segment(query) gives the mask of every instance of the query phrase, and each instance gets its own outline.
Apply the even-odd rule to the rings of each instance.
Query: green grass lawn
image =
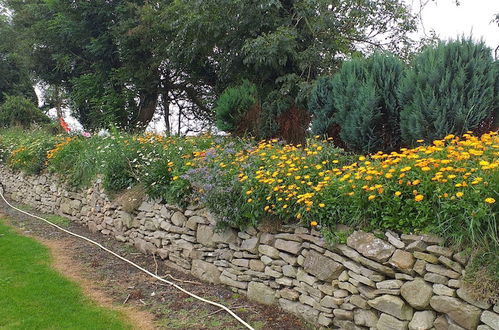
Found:
[[[132,329],[123,320],[122,314],[99,307],[84,296],[78,285],[65,278],[51,268],[51,259],[48,249],[34,240],[17,234],[11,229],[3,224],[0,218],[0,329]]]

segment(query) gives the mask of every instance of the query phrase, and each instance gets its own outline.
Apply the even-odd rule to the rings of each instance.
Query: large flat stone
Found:
[[[275,293],[273,289],[260,282],[250,282],[248,285],[248,290],[247,294],[248,298],[262,304],[271,305],[275,304],[276,300],[275,299]]]
[[[299,242],[287,240],[280,239],[276,239],[275,244],[274,242],[274,247],[280,250],[296,255],[300,252],[302,248],[302,244]]]
[[[435,311],[446,314],[449,318],[462,327],[469,329],[475,329],[480,322],[480,316],[482,312],[479,308],[465,303],[459,299],[453,297],[443,296],[433,296],[430,301],[430,305]]]
[[[384,295],[371,300],[369,300],[368,303],[373,308],[385,313],[392,315],[401,320],[406,320],[410,321],[413,316],[413,309],[408,305],[400,298],[396,296],[390,295]]]
[[[215,284],[220,284],[220,277],[221,273],[216,266],[210,263],[200,260],[193,260],[192,263],[191,273],[196,277],[204,281]]]
[[[338,278],[338,277],[342,272],[345,269],[343,265],[312,250],[306,255],[303,266],[308,273],[315,275],[319,279],[323,281],[328,282]]]
[[[347,238],[347,245],[357,251],[364,256],[379,262],[384,262],[388,260],[392,255],[396,249],[392,245],[378,238],[371,233],[367,233],[362,231],[356,231]]]
[[[383,313],[382,313],[377,323],[376,328],[376,329],[391,330],[404,330],[408,329],[408,321],[402,321],[390,315]]]
[[[495,330],[499,330],[499,315],[493,312],[489,311],[484,311],[481,316],[481,321]]]
[[[435,312],[431,311],[427,310],[429,311],[421,311],[415,312],[413,317],[411,321],[408,326],[409,326],[409,330],[424,330],[431,329],[433,326],[434,321],[436,317],[436,316]]]

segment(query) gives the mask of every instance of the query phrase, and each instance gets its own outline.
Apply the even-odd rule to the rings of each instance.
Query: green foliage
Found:
[[[324,135],[330,132],[333,125],[338,124],[341,130],[341,138],[348,149],[362,153],[368,153],[379,150],[390,151],[395,150],[400,147],[400,139],[399,118],[400,106],[396,92],[403,72],[404,66],[402,62],[394,56],[377,53],[368,58],[357,58],[344,62],[340,70],[331,78],[323,78],[317,82],[310,98],[309,105],[315,114],[312,129],[314,133]]]
[[[21,48],[25,40],[20,39],[11,23],[9,18],[0,11],[0,104],[4,103],[6,95],[24,96],[34,103],[37,99],[29,73],[28,60],[29,52]]]
[[[398,0],[381,0],[369,1],[345,0],[333,3],[326,0],[277,1],[273,0],[260,1],[257,5],[248,1],[214,0],[160,1],[156,3],[145,1],[84,1],[70,2],[62,0],[40,1],[3,0],[4,4],[12,11],[13,35],[31,48],[29,52],[32,69],[42,81],[61,90],[55,99],[61,101],[60,95],[67,95],[73,113],[87,129],[101,127],[112,124],[131,130],[138,126],[143,129],[152,118],[159,105],[168,114],[171,104],[182,104],[183,114],[207,121],[214,121],[213,104],[228,87],[238,85],[243,78],[255,83],[267,119],[262,121],[262,135],[269,136],[283,130],[275,116],[279,116],[283,104],[293,105],[283,111],[292,111],[294,105],[302,109],[312,81],[318,76],[331,74],[344,58],[373,47],[395,50],[399,54],[406,54],[415,43],[408,35],[416,29],[416,20],[407,6]],[[381,43],[374,36],[385,35],[388,41]]]
[[[47,151],[53,148],[55,142],[55,138],[42,129],[34,129],[28,134],[24,131],[17,128],[4,130],[3,129],[0,141],[0,145],[2,157],[2,161],[15,170],[20,170],[32,174],[38,174],[45,166],[47,159]]]
[[[87,329],[131,329],[130,325],[125,323],[121,314],[98,306],[84,295],[80,287],[75,283],[71,282],[52,268],[50,250],[31,238],[20,236],[2,223],[6,219],[0,219],[0,235],[2,242],[0,246],[0,302],[0,327],[10,329],[68,329],[72,328]],[[58,220],[59,225],[62,220]]]
[[[331,77],[322,77],[316,81],[310,93],[308,105],[308,110],[313,114],[312,127],[312,133],[326,136],[329,128],[334,124],[334,116],[336,112],[335,108],[333,106],[332,85],[332,81]]]
[[[220,130],[232,133],[236,132],[243,123],[241,122],[244,114],[248,112],[252,107],[257,105],[257,91],[256,86],[247,80],[243,80],[242,84],[236,87],[227,88],[222,94],[218,100],[214,109],[216,120],[216,125]],[[240,132],[243,133],[252,133],[250,132]]]
[[[471,38],[461,39],[440,44],[436,47],[428,48],[416,57],[405,78],[402,82],[400,92],[403,109],[401,113],[401,129],[403,138],[406,143],[413,143],[418,139],[429,141],[440,138],[452,133],[460,135],[467,131],[483,131],[491,128],[482,128],[486,120],[498,111],[497,107],[498,91],[495,87],[499,78],[499,73],[491,55],[491,49],[485,46],[484,42],[475,42]]]
[[[4,103],[0,105],[0,126],[4,127],[19,126],[25,128],[29,128],[32,124],[39,123],[49,123],[50,119],[28,99],[22,96],[13,96],[5,95],[5,99]]]

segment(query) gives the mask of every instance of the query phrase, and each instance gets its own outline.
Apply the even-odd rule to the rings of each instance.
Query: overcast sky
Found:
[[[422,12],[422,17],[424,29],[428,32],[430,29],[434,29],[438,36],[442,39],[454,38],[463,34],[467,36],[472,34],[475,39],[483,38],[487,45],[493,49],[499,46],[499,28],[497,23],[491,23],[495,14],[499,14],[499,0],[459,0],[460,5],[456,6],[456,0],[439,0],[428,2]],[[412,5],[414,10],[419,7],[420,0],[405,0],[407,3]]]

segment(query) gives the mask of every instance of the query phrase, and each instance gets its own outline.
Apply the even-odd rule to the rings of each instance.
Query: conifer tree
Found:
[[[482,41],[476,42],[469,38],[462,38],[454,41],[443,42],[434,47],[427,48],[414,59],[414,63],[401,84],[400,96],[403,107],[401,114],[401,130],[404,141],[409,144],[419,139],[430,141],[441,138],[450,133],[460,135],[470,130],[478,132],[489,129],[492,125],[494,116],[497,111],[497,90],[495,86],[499,78],[499,73],[492,57],[492,51]]]
[[[340,70],[329,82],[319,81],[311,94],[309,106],[314,113],[313,131],[316,135],[331,132],[334,124],[339,125],[342,143],[350,150],[363,153],[368,153],[381,150],[387,151],[394,150],[400,147],[400,140],[399,117],[400,107],[396,91],[404,70],[404,64],[398,59],[391,55],[383,54],[375,54],[368,58],[358,58],[344,62]]]

